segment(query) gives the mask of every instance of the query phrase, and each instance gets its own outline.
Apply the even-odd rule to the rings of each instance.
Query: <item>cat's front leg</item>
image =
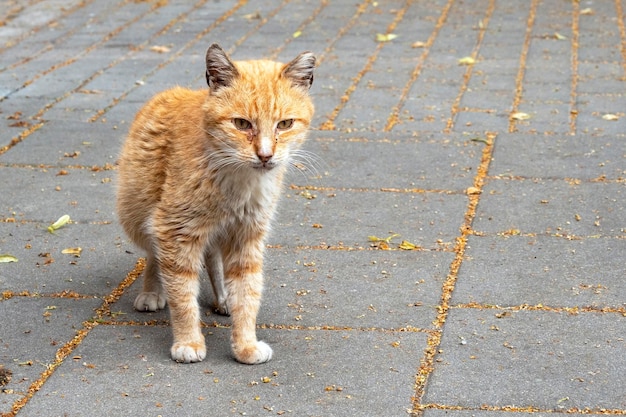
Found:
[[[231,347],[236,360],[246,364],[257,364],[267,362],[272,358],[273,352],[271,347],[263,341],[258,341],[256,335],[256,321],[261,299],[263,286],[262,261],[253,262],[249,257],[247,261],[239,265],[234,265],[226,270],[228,300],[232,321]]]
[[[160,240],[159,257],[158,262],[163,286],[166,292],[170,313],[170,318],[174,339],[171,349],[171,358],[178,362],[188,363],[202,361],[206,356],[205,340],[201,331],[200,308],[198,303],[199,285],[199,279],[198,275],[201,264],[202,253],[201,246],[198,242],[188,242],[182,243],[176,239],[170,238],[167,242]],[[170,241],[176,242],[173,246]]]
[[[146,267],[144,271],[143,284],[142,292],[137,296],[134,302],[134,307],[137,311],[148,312],[156,311],[165,307],[166,303],[166,296],[160,281],[158,268],[156,260],[152,253],[148,253]]]

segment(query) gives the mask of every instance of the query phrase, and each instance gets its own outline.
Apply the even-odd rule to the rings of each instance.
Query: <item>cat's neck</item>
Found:
[[[266,171],[257,169],[229,167],[212,172],[213,182],[220,190],[222,205],[238,217],[246,217],[272,213],[280,194],[285,168],[279,167]]]

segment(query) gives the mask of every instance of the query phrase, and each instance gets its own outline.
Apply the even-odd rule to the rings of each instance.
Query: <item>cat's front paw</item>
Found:
[[[151,312],[156,311],[165,307],[166,303],[166,299],[165,295],[160,293],[154,292],[141,292],[136,298],[134,302],[134,308],[138,311],[147,312]]]
[[[233,352],[236,360],[242,363],[247,364],[258,364],[262,363],[267,362],[271,359],[273,355],[273,351],[271,347],[266,343],[262,341],[258,341],[256,344],[252,345],[239,349],[235,346],[233,346]]]
[[[204,341],[200,342],[190,342],[186,343],[178,342],[173,344],[171,350],[171,358],[177,362],[184,363],[188,363],[199,362],[203,360],[206,356],[206,349]]]

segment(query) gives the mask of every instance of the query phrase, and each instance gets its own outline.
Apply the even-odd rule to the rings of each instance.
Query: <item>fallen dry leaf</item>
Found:
[[[615,121],[619,120],[619,117],[617,115],[613,114],[606,114],[602,116],[602,119],[609,121]]]
[[[372,242],[381,242],[390,243],[390,242],[393,238],[401,236],[398,234],[393,234],[385,238],[380,238],[376,236],[370,235],[372,236],[368,236],[368,240]]]
[[[30,125],[30,123],[26,121],[22,120],[9,124],[9,127],[29,127]]]
[[[62,254],[68,254],[73,255],[79,258],[82,251],[82,248],[80,247],[69,247],[71,248],[66,248],[61,251]]]
[[[593,15],[594,13],[593,9],[591,8],[587,8],[580,10],[580,14],[583,15]]]
[[[415,250],[420,249],[420,246],[417,245],[405,240],[404,240],[400,243],[399,247],[400,249],[405,250]]]
[[[415,49],[416,48],[422,48],[426,46],[426,43],[421,41],[416,41],[410,46]]]
[[[248,14],[242,16],[242,18],[249,20],[258,20],[262,19],[262,16],[260,12],[258,11],[256,11],[256,12]]]
[[[12,371],[3,367],[4,366],[0,365],[0,386],[2,386],[6,385],[11,381],[12,375]]]
[[[298,30],[299,31],[294,32],[292,35],[293,38],[297,38],[301,36],[302,34],[302,32]]]
[[[391,33],[385,34],[377,33],[376,36],[376,41],[379,42],[387,42],[392,40],[398,37],[398,35]]]
[[[468,187],[466,191],[467,195],[476,195],[481,194],[481,190],[478,188],[471,186],[473,187]]]
[[[8,116],[7,115],[7,120],[19,120],[21,117],[22,116],[22,112],[21,111],[17,111],[12,114]]]
[[[529,114],[521,112],[516,112],[512,114],[511,114],[510,118],[514,120],[526,120],[530,119],[531,116]]]
[[[170,52],[171,49],[169,47],[160,45],[155,45],[151,47],[150,46],[150,50],[154,52],[161,53],[165,53]]]
[[[102,90],[96,90],[86,89],[82,89],[78,91],[78,92],[82,94],[92,94],[90,95],[97,94],[102,94]]]
[[[470,56],[469,56],[458,59],[458,64],[461,65],[472,65],[476,62],[474,58]]]
[[[567,37],[557,32],[556,33],[555,31],[554,36],[557,40],[567,40]]]

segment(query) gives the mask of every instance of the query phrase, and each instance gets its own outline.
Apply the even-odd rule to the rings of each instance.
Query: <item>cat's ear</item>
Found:
[[[308,51],[300,54],[293,60],[286,65],[282,71],[282,75],[291,80],[294,85],[304,88],[308,90],[312,85],[314,77],[314,71],[316,63],[316,59],[313,53]]]
[[[220,46],[216,44],[212,44],[207,50],[206,59],[206,77],[208,85],[211,90],[215,91],[223,87],[228,87],[238,75],[237,69]]]

